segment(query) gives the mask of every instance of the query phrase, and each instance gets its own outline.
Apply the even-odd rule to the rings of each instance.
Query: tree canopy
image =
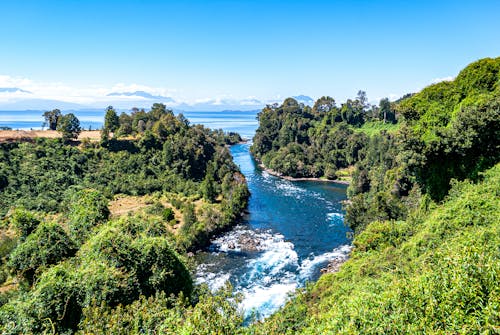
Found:
[[[57,124],[57,129],[62,135],[63,141],[67,142],[72,139],[77,139],[81,131],[80,123],[77,117],[72,113],[68,113],[68,114],[61,116]]]

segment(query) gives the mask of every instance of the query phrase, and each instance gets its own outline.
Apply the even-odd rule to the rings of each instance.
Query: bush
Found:
[[[73,270],[69,263],[64,262],[49,269],[43,273],[33,289],[29,292],[21,295],[16,299],[12,300],[0,308],[0,331],[4,334],[29,334],[52,333],[63,333],[75,329],[81,317],[81,307],[77,304],[78,294],[78,284],[75,279]]]
[[[205,290],[199,295],[197,304],[193,306],[189,305],[187,301],[182,296],[176,299],[169,297],[163,293],[147,298],[143,296],[132,304],[125,306],[118,306],[114,309],[104,304],[94,304],[84,309],[82,320],[78,334],[185,334],[200,335],[219,334],[234,335],[246,333],[245,328],[241,327],[244,318],[238,308],[239,297],[234,297],[231,293],[231,287],[228,287],[213,294]]]
[[[100,192],[92,189],[84,189],[73,193],[70,197],[69,206],[67,214],[69,220],[68,223],[70,233],[74,240],[81,244],[89,235],[93,228],[105,222],[109,217],[110,213],[108,207],[108,201]]]
[[[21,239],[24,239],[35,230],[40,223],[40,220],[31,212],[22,208],[16,208],[10,218],[10,222],[13,227],[17,230],[19,234]]]
[[[11,253],[7,264],[9,268],[19,275],[27,279],[29,283],[33,283],[34,278],[39,268],[42,268],[51,265],[56,264],[65,258],[73,256],[76,251],[75,245],[70,239],[60,225],[53,223],[44,223],[40,224],[36,230],[26,238],[26,240],[17,246]]]
[[[123,283],[115,286],[123,291],[111,294],[112,300],[105,300],[107,304],[129,303],[141,295],[151,296],[160,290],[169,294],[177,294],[182,291],[185,295],[190,296],[192,289],[192,282],[189,272],[178,256],[170,247],[167,240],[163,237],[149,237],[140,232],[135,235],[130,235],[124,227],[122,222],[102,228],[99,233],[91,237],[82,247],[79,253],[83,264],[83,268],[88,268],[96,262],[114,269],[122,273]],[[112,284],[107,291],[113,292]]]

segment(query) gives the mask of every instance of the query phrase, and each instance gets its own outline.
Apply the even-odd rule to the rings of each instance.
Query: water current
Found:
[[[216,290],[230,280],[235,291],[243,296],[241,307],[248,316],[254,313],[261,317],[266,317],[283,305],[290,294],[307,282],[317,280],[321,269],[331,260],[346,257],[350,249],[350,242],[347,236],[349,230],[344,224],[341,201],[346,199],[346,186],[334,183],[305,181],[288,181],[270,175],[258,167],[249,152],[251,141],[232,146],[231,151],[236,163],[246,177],[251,194],[248,210],[241,223],[222,235],[215,238],[208,249],[196,255],[197,267],[195,276],[198,283],[207,283],[211,289]],[[211,128],[237,132],[250,141],[258,125],[256,118],[257,111],[226,111],[224,112],[184,112],[185,116],[194,124],[202,124]],[[0,126],[9,126],[15,129],[39,128],[43,122],[42,111],[0,111]],[[74,112],[81,120],[84,127],[101,128],[105,111],[88,110]]]
[[[344,224],[344,213],[342,209],[341,201],[346,199],[346,186],[336,183],[309,181],[290,181],[275,177],[260,168],[249,152],[251,141],[232,146],[231,150],[234,160],[246,177],[251,194],[248,210],[241,223],[222,235],[214,238],[209,249],[196,255],[197,265],[196,282],[207,283],[213,291],[221,287],[229,280],[235,291],[243,296],[241,307],[247,316],[254,314],[260,317],[267,317],[284,304],[292,292],[309,281],[316,281],[320,275],[320,270],[333,260],[346,258],[350,250],[349,230]],[[220,127],[226,130],[239,131],[245,137],[250,138],[254,135],[255,125],[244,124],[245,128],[240,130],[237,124],[225,125],[221,123]]]

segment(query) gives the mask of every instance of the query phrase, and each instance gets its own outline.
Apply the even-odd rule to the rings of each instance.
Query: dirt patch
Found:
[[[4,293],[12,290],[17,289],[18,285],[17,283],[10,283],[0,287],[0,293]]]
[[[38,138],[61,138],[61,133],[57,131],[51,130],[0,130],[0,142],[9,142],[23,140],[28,140]],[[96,141],[100,140],[100,131],[96,130],[92,131],[82,131],[77,139],[80,141],[86,138],[90,139],[92,141]]]
[[[124,215],[130,212],[134,212],[140,209],[147,207],[148,205],[147,201],[145,197],[133,196],[117,196],[114,200],[110,202],[108,206],[112,216],[116,216],[115,217]]]

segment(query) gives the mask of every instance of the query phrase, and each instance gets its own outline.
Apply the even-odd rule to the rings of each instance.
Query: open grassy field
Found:
[[[51,130],[0,130],[0,142],[7,142],[16,140],[31,139],[43,137],[44,138],[61,138],[61,133],[57,131]],[[82,131],[77,139],[81,141],[86,138],[90,139],[92,141],[96,141],[100,139],[100,131],[96,130],[91,131]]]

